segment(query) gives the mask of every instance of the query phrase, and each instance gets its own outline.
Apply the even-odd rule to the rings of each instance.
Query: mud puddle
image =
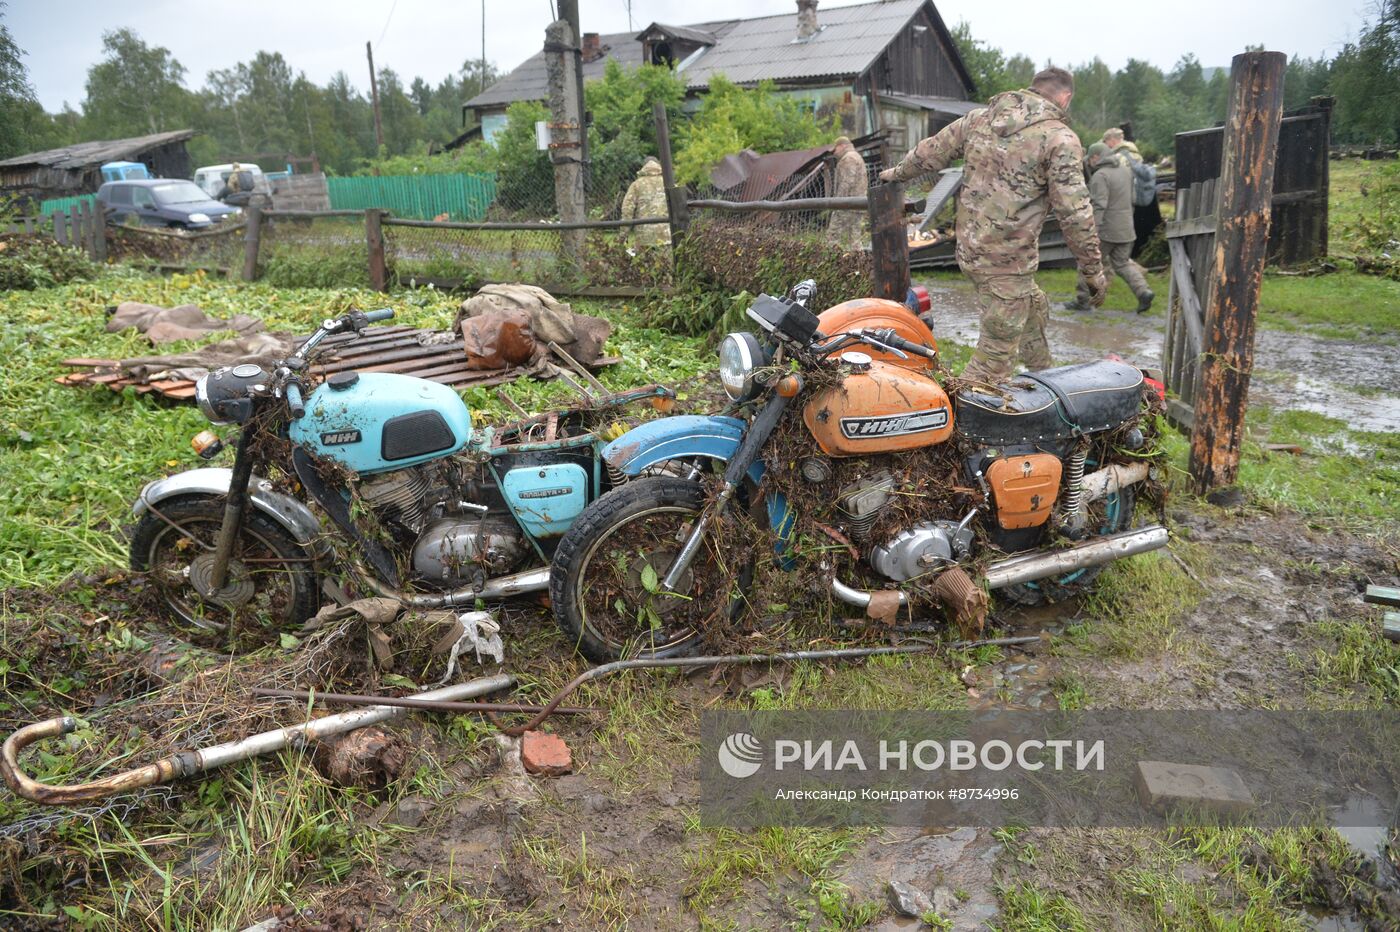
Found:
[[[1356,431],[1400,432],[1400,395],[1391,388],[1400,383],[1400,346],[1321,338],[1307,333],[1260,329],[1256,336],[1255,374],[1251,382],[1250,405],[1309,411],[1345,421]],[[1082,313],[1059,310],[1070,295],[1050,294],[1053,315],[1047,332],[1055,359],[1069,362],[1101,358],[1111,352],[1139,366],[1161,368],[1165,321],[1161,315],[1137,315],[1129,311],[1104,310]],[[927,283],[933,298],[936,336],[975,346],[979,331],[978,307],[970,286],[945,282]]]

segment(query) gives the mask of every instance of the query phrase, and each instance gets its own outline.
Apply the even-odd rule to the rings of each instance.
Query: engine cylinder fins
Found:
[[[858,480],[842,491],[838,497],[838,507],[845,516],[847,528],[855,539],[865,539],[869,534],[880,512],[888,503],[897,483],[896,477],[888,470],[880,470]]]
[[[427,480],[420,470],[408,469],[362,479],[357,488],[358,493],[377,513],[396,522],[415,534],[421,532],[425,523],[424,503],[430,488]]]

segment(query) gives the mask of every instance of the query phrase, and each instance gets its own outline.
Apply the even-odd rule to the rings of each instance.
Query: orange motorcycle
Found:
[[[992,589],[1021,604],[1053,601],[1086,590],[1105,563],[1165,546],[1169,534],[1160,524],[1132,527],[1136,501],[1157,483],[1158,459],[1149,412],[1156,389],[1135,366],[1108,360],[1020,374],[1003,386],[969,385],[949,393],[940,380],[937,347],[929,328],[902,305],[870,299],[834,306],[819,317],[804,306],[805,291],[785,298],[761,295],[747,312],[763,333],[731,333],[719,349],[719,375],[732,404],[717,416],[671,416],[646,423],[613,440],[603,451],[614,489],[590,505],[561,540],[551,570],[550,590],[557,622],[582,653],[600,663],[628,656],[669,656],[689,651],[748,609],[769,610],[768,600],[750,606],[756,563],[768,559],[841,602],[883,621],[934,608],[963,626],[981,627]],[[755,546],[755,527],[773,538]]]

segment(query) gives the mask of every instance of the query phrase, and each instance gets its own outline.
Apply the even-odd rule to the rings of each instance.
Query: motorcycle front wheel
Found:
[[[670,477],[639,478],[599,499],[584,512],[560,542],[551,569],[550,593],[558,625],[577,650],[597,664],[625,658],[660,658],[681,655],[695,650],[714,623],[731,619],[743,609],[744,594],[752,580],[752,564],[731,566],[709,536],[673,591],[665,591],[661,584],[705,505],[705,491],[699,483]]]
[[[227,645],[248,648],[261,646],[298,626],[317,611],[319,599],[311,555],[278,524],[254,510],[246,510],[223,588],[213,593],[204,581],[209,572],[224,513],[223,498],[192,497],[159,503],[159,514],[148,510],[132,533],[130,553],[132,569],[147,574],[176,620],[192,634],[203,634],[202,641],[219,634]]]

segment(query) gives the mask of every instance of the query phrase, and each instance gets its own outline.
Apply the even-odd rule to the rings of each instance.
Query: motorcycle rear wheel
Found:
[[[1034,606],[1062,601],[1083,594],[1091,589],[1100,573],[1106,568],[1106,564],[1073,571],[1055,577],[1003,587],[996,591],[998,595],[1010,602],[1026,606]],[[1125,486],[1090,504],[1089,526],[1093,536],[1104,536],[1128,530],[1131,526],[1136,503],[1135,486]]]
[[[752,576],[752,564],[729,567],[709,536],[679,584],[676,595],[661,592],[660,584],[705,505],[706,492],[699,483],[671,477],[639,478],[599,499],[584,512],[560,542],[552,564],[550,590],[556,621],[564,634],[582,655],[599,664],[625,658],[660,658],[684,655],[696,649],[705,637],[708,625],[720,618],[732,619],[741,611]]]
[[[158,506],[162,516],[147,511],[132,533],[130,556],[131,569],[148,574],[166,605],[182,627],[206,641],[218,639],[228,646],[251,648],[263,645],[300,625],[318,609],[319,599],[311,555],[280,526],[255,510],[245,512],[224,589],[228,598],[205,598],[192,580],[198,573],[207,571],[224,515],[223,498],[189,497],[163,502]]]

